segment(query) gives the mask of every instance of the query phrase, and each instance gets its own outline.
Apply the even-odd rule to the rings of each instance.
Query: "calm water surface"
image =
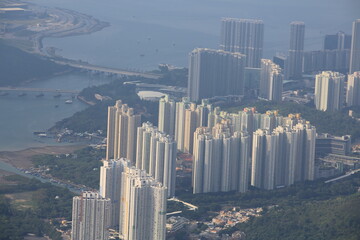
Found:
[[[265,21],[265,34],[264,57],[270,58],[278,51],[283,52],[288,49],[289,35],[289,23],[294,20],[304,21],[306,25],[306,49],[321,49],[323,35],[335,33],[340,30],[350,33],[352,20],[360,17],[360,0],[305,0],[301,1],[275,0],[123,0],[28,0],[33,3],[55,7],[67,8],[91,15],[103,21],[109,22],[111,26],[93,34],[55,39],[44,39],[45,46],[52,46],[61,49],[58,53],[68,58],[85,60],[91,63],[105,66],[131,69],[152,70],[160,63],[168,63],[180,66],[187,66],[189,52],[197,47],[217,48],[219,44],[220,26],[221,17],[258,18]],[[45,130],[61,119],[87,107],[76,99],[72,104],[65,104],[65,100],[72,96],[63,96],[58,99],[49,94],[37,99],[34,93],[21,97],[13,93],[7,96],[0,97],[0,150],[15,150],[30,147],[57,144],[48,139],[40,139],[32,135],[33,131]],[[68,76],[55,77],[43,82],[31,83],[28,87],[63,89],[79,89],[96,84],[104,83],[105,79],[95,79],[85,75],[66,75]]]
[[[150,70],[156,68],[159,63],[169,63],[180,66],[188,66],[188,53],[197,47],[217,48],[219,44],[220,26],[221,17],[256,18],[264,20],[265,32],[264,57],[271,58],[277,52],[286,52],[289,46],[289,23],[295,20],[304,21],[306,25],[306,37],[305,48],[309,50],[321,48],[324,35],[335,33],[340,30],[350,33],[352,23],[356,18],[360,18],[360,0],[305,0],[299,1],[291,0],[174,0],[35,0],[29,1],[44,5],[71,9],[91,15],[101,20],[109,22],[111,26],[95,34],[55,39],[45,39],[45,45],[60,48],[59,54],[74,59],[81,59],[99,65],[123,68]]]
[[[53,139],[47,138],[40,138],[32,134],[35,131],[44,131],[52,126],[58,121],[64,118],[69,117],[78,111],[85,109],[88,106],[74,98],[73,104],[65,104],[65,101],[72,98],[71,94],[64,94],[59,98],[54,98],[55,93],[44,93],[44,97],[35,97],[40,93],[29,93],[25,96],[19,97],[20,92],[11,92],[6,96],[0,96],[0,151],[11,150],[18,150],[32,147],[36,147],[52,145],[59,145]],[[80,90],[86,87],[94,85],[103,84],[110,80],[98,77],[94,77],[82,74],[69,74],[71,75],[60,76],[41,81],[28,84],[23,87],[36,88],[65,89],[72,90]]]

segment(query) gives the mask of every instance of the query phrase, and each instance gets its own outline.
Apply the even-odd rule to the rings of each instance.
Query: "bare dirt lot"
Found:
[[[70,153],[74,152],[74,151],[82,148],[86,146],[84,145],[73,145],[69,146],[51,146],[36,148],[31,148],[23,150],[17,151],[4,151],[0,152],[0,161],[10,164],[15,167],[20,168],[29,168],[33,166],[31,159],[33,156],[41,154],[63,154]],[[2,174],[6,174],[6,172],[0,170],[0,178]]]

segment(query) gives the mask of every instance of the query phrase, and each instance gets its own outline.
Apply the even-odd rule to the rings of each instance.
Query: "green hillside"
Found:
[[[238,224],[237,228],[245,232],[247,236],[246,240],[279,240],[344,240],[355,240],[360,239],[360,194],[357,193],[352,195],[329,200],[306,202],[300,205],[281,207],[275,207],[261,217],[255,218],[246,223]]]

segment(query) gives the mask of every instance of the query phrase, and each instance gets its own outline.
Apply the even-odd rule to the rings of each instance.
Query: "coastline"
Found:
[[[80,144],[75,144],[77,145],[61,146],[56,146],[34,147],[21,150],[11,151],[1,151],[0,154],[0,161],[9,164],[14,167],[24,169],[29,168],[34,166],[31,160],[32,157],[36,155],[43,154],[65,154],[74,152],[74,151],[85,147],[88,145]],[[6,170],[4,170],[0,169],[0,171],[5,171],[6,173]]]
[[[38,19],[36,24],[28,20],[21,21],[16,22],[17,27],[6,32],[0,32],[0,39],[15,47],[23,50],[31,54],[39,55],[46,58],[50,61],[54,61],[54,59],[64,58],[56,54],[54,49],[43,47],[43,39],[52,37],[57,38],[89,34],[99,31],[106,27],[110,26],[110,23],[99,20],[89,15],[67,9],[46,7],[40,5],[19,0],[11,0],[10,3],[17,4],[26,4],[29,10],[34,16],[40,12],[46,12],[46,16],[42,19]],[[71,153],[76,150],[88,146],[81,143],[75,145],[65,146],[55,146],[33,147],[21,150],[9,151],[0,151],[0,161],[11,165],[16,168],[29,168],[33,166],[31,160],[32,156],[40,154],[62,154]],[[54,76],[66,74],[74,70],[70,69],[66,71],[54,73]],[[30,46],[30,48],[24,48],[16,43],[23,42]],[[6,170],[0,169],[0,177],[9,174]],[[25,80],[22,85],[38,80],[39,78]],[[26,35],[22,34],[22,30],[18,30],[15,28],[26,29]],[[91,103],[79,98],[79,100],[91,106]],[[7,22],[17,21],[17,19],[6,19]]]
[[[24,4],[28,7],[28,11],[33,15],[28,19],[17,21],[17,19],[4,19],[4,23],[12,27],[6,32],[0,32],[0,38],[6,41],[14,42],[15,46],[30,53],[52,58],[63,58],[56,54],[54,48],[44,48],[43,39],[48,38],[61,38],[65,37],[89,34],[99,31],[106,27],[110,26],[110,23],[99,20],[92,16],[75,11],[61,8],[55,8],[47,7],[31,3],[25,2],[21,0],[11,0],[10,2],[14,4]],[[21,42],[32,47],[25,49],[20,46],[16,46],[16,42]],[[36,18],[33,21],[33,17],[41,14],[43,14],[42,18]]]

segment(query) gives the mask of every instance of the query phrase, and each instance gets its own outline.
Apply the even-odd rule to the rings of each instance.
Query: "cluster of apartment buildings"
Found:
[[[247,191],[249,184],[262,189],[273,189],[280,186],[288,186],[297,181],[314,180],[314,170],[316,131],[315,127],[298,115],[292,114],[286,117],[279,115],[277,111],[268,111],[264,114],[259,113],[253,108],[247,108],[237,113],[229,113],[225,111],[221,111],[219,107],[214,108],[204,99],[200,105],[189,102],[188,98],[183,98],[181,102],[175,102],[167,97],[160,101],[160,105],[166,105],[167,110],[159,113],[159,122],[174,119],[169,125],[173,124],[172,129],[182,129],[181,134],[177,131],[175,135],[179,151],[191,153],[193,157],[192,181],[193,185],[193,193],[236,191],[243,192]]]
[[[336,110],[342,107],[344,102],[343,88],[346,81],[345,76],[339,72],[349,72],[346,99],[347,106],[360,105],[360,71],[360,19],[353,21],[352,37],[341,32],[334,35],[325,35],[324,50],[320,51],[304,52],[305,24],[297,21],[290,24],[290,47],[286,57],[274,57],[273,61],[269,59],[262,59],[264,32],[264,24],[262,20],[223,18],[221,26],[221,37],[220,50],[216,49],[198,48],[192,51],[189,55],[188,97],[192,101],[197,102],[202,99],[220,96],[244,95],[272,101],[282,101],[283,80],[298,80],[302,78],[303,73],[325,72],[317,75],[315,94],[317,101],[327,102],[330,107],[324,107],[324,103],[316,107],[321,110]],[[336,102],[330,103],[334,100],[326,100],[333,95]]]
[[[327,111],[334,111],[341,110],[345,105],[348,107],[356,106],[360,106],[360,71],[355,72],[347,76],[347,84],[346,81],[346,76],[338,72],[326,71],[316,75],[315,90],[315,105],[318,110]]]
[[[173,197],[175,190],[175,168],[177,148],[172,137],[159,130],[149,122],[141,124],[141,115],[135,114],[134,109],[130,108],[119,100],[114,106],[108,107],[108,121],[106,157],[100,170],[100,187],[99,192],[84,192],[82,196],[74,197],[73,202],[72,240],[104,240],[109,238],[109,229],[114,229],[118,232],[118,236],[123,240],[140,239],[148,240],[165,239],[166,227],[166,203],[168,197]]]
[[[282,116],[275,111],[269,111],[263,114],[259,113],[253,108],[247,108],[236,113],[229,113],[213,107],[206,98],[218,96],[243,95],[250,90],[258,78],[257,95],[261,98],[273,101],[282,101],[283,79],[300,79],[303,72],[303,65],[305,25],[301,22],[291,22],[289,54],[284,64],[284,73],[279,65],[268,59],[262,59],[264,24],[261,20],[237,19],[222,18],[221,50],[197,49],[190,53],[188,96],[178,102],[166,96],[159,101],[158,128],[149,122],[141,123],[141,116],[119,100],[115,105],[108,108],[108,120],[106,157],[101,168],[99,192],[85,192],[73,199],[72,240],[108,240],[110,228],[117,230],[121,239],[161,240],[165,239],[166,219],[166,199],[175,196],[176,166],[177,151],[188,153],[193,155],[192,176],[193,193],[220,192],[232,191],[247,192],[249,185],[266,190],[292,185],[296,181],[314,180],[316,128],[297,114]],[[316,77],[315,101],[316,107],[321,110],[336,110],[341,108],[344,84],[344,76],[334,72],[324,72]],[[360,105],[360,71],[360,37],[360,20],[355,20],[353,27],[353,33],[350,54],[350,70],[346,97],[348,105]]]

